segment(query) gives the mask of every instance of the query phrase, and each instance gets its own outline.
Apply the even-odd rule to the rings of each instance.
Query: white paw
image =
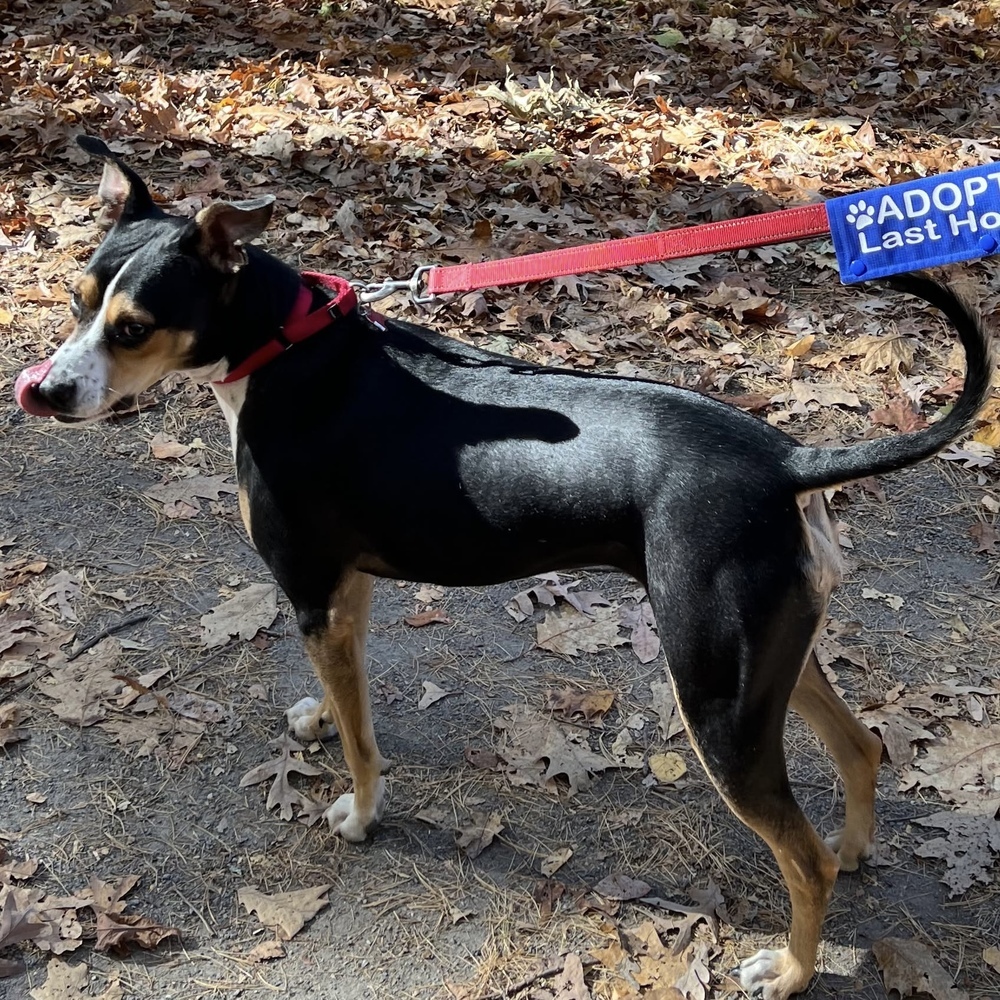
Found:
[[[321,705],[317,700],[311,697],[305,697],[285,711],[288,726],[297,739],[306,740],[324,740],[333,737],[337,732],[335,725],[323,721],[320,716]]]
[[[342,794],[323,814],[333,833],[351,842],[360,842],[366,839],[367,835],[381,820],[385,805],[385,779],[379,778],[376,788],[374,807],[363,815],[356,807],[356,796],[352,793]]]
[[[869,839],[860,844],[848,840],[846,829],[842,828],[834,831],[824,839],[825,844],[838,855],[841,872],[851,872],[858,869],[860,860],[867,860],[875,854],[875,845]]]
[[[805,990],[812,976],[812,970],[803,970],[798,962],[793,959],[787,948],[778,950],[763,950],[742,962],[738,970],[738,976],[741,986],[753,997],[762,1000],[785,1000],[793,994]]]

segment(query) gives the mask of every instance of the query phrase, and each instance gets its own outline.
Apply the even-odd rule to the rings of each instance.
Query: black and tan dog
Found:
[[[990,391],[989,341],[976,315],[946,288],[926,278],[905,275],[889,283],[940,308],[955,327],[968,357],[965,391],[948,416],[923,431],[839,448],[808,448],[759,420],[704,396],[655,383],[538,367],[468,347],[425,329],[359,312],[348,288],[309,279],[247,242],[261,234],[271,217],[271,200],[212,204],[191,220],[162,213],[141,180],[97,139],[80,139],[84,150],[105,160],[99,193],[111,229],[76,283],[71,304],[78,328],[50,359],[18,378],[17,400],[28,412],[67,421],[89,421],[123,407],[168,371],[194,370],[213,384],[232,431],[245,527],[296,610],[302,634],[325,695],[289,710],[289,722],[301,737],[339,732],[355,791],[338,799],[326,813],[334,832],[361,841],[383,815],[384,791],[363,658],[374,576],[456,585],[484,585],[558,569],[595,565],[617,567],[640,581],[649,592],[685,725],[696,750],[727,804],[772,848],[792,897],[790,946],[756,954],[740,967],[742,985],[766,1000],[781,1000],[806,987],[813,973],[821,927],[838,869],[854,869],[871,848],[880,742],[850,712],[826,681],[811,650],[839,572],[838,550],[820,490],[852,479],[897,470],[927,458],[966,430]],[[823,842],[800,810],[790,790],[781,738],[789,705],[813,727],[835,758],[847,792],[845,827]]]

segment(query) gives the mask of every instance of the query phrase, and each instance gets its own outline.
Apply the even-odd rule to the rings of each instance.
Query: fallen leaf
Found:
[[[637,967],[633,975],[636,983],[643,987],[652,987],[643,993],[658,1000],[702,1000],[706,997],[709,974],[707,964],[709,945],[703,941],[694,941],[681,948],[667,948],[660,939],[652,922],[647,921],[638,927],[626,930],[625,937]]]
[[[640,619],[633,628],[629,636],[629,640],[632,650],[641,663],[650,663],[657,659],[660,653],[661,645],[659,638],[654,630],[654,626],[644,619]]]
[[[432,682],[428,681],[422,682],[423,693],[417,704],[418,710],[423,710],[427,708],[431,705],[444,698],[459,693],[444,690]]]
[[[641,269],[655,284],[668,290],[681,291],[687,288],[698,288],[702,269],[712,263],[714,259],[712,255],[703,255],[641,265]]]
[[[0,910],[0,949],[37,938],[44,929],[44,922],[39,918],[34,904],[29,903],[25,905],[19,902],[18,893],[9,889],[4,891],[2,906]]]
[[[37,665],[28,660],[11,658],[3,660],[0,664],[0,680],[8,680],[15,679],[31,671]]]
[[[583,964],[579,954],[572,952],[565,956],[563,969],[554,980],[552,985],[553,989],[552,1000],[592,1000],[592,995],[585,982]]]
[[[501,762],[497,754],[492,751],[481,748],[465,747],[464,756],[467,762],[473,767],[479,769],[493,771],[498,770]]]
[[[90,878],[87,888],[78,894],[74,902],[82,906],[90,906],[96,914],[103,913],[114,915],[121,914],[127,905],[123,898],[139,883],[139,875],[129,875],[121,878],[115,884],[110,884],[95,876]]]
[[[415,628],[424,627],[436,623],[451,624],[451,619],[439,608],[429,608],[425,610],[404,618],[404,622],[408,625]]]
[[[456,842],[458,846],[470,859],[474,859],[480,855],[504,829],[498,812],[487,813],[479,811],[474,811],[468,820],[460,825],[456,831]]]
[[[1000,773],[1000,725],[983,727],[958,719],[949,719],[946,724],[951,735],[936,740],[927,747],[925,754],[914,760],[912,768],[900,781],[900,791],[922,788],[935,788],[944,800],[964,806],[980,806],[997,798],[995,779]]]
[[[543,924],[549,920],[565,893],[566,885],[552,879],[546,878],[537,881],[532,890],[532,897],[539,909],[539,919]]]
[[[588,952],[595,958],[608,970],[614,972],[629,958],[628,952],[623,948],[619,938],[614,938],[605,948],[593,948]]]
[[[808,353],[816,340],[816,336],[812,334],[808,334],[799,338],[789,345],[784,348],[784,353],[789,356],[794,357],[802,357]]]
[[[898,396],[892,399],[887,406],[873,410],[870,415],[871,422],[875,424],[890,427],[905,433],[910,433],[928,427],[928,421],[919,413],[919,409],[906,397]]]
[[[868,670],[869,666],[865,647],[858,645],[846,645],[839,641],[843,638],[857,636],[862,628],[859,622],[843,623],[831,618],[825,625],[817,638],[814,649],[818,662],[825,669],[837,660],[843,660],[863,670]],[[843,691],[837,692],[843,697]]]
[[[429,604],[442,598],[445,594],[445,590],[439,587],[428,585],[424,585],[415,593],[415,599],[419,602]]]
[[[136,945],[144,949],[155,949],[163,940],[173,937],[180,939],[180,931],[176,928],[167,927],[155,921],[137,914],[114,913],[102,911],[97,914],[96,929],[97,939],[94,947],[96,951],[127,951],[130,945]]]
[[[54,605],[58,610],[59,615],[65,619],[76,621],[77,617],[72,604],[80,595],[81,591],[80,582],[64,569],[49,579],[49,585],[38,596],[38,601],[43,604]]]
[[[258,583],[249,586],[227,601],[212,609],[200,619],[202,630],[202,642],[206,649],[224,645],[236,634],[245,640],[251,640],[260,629],[270,627],[277,615],[277,588],[274,584]]]
[[[995,459],[995,449],[991,446],[970,440],[961,445],[951,444],[938,455],[944,460],[962,462],[964,468],[968,469],[977,468],[983,468],[992,465]]]
[[[686,764],[680,754],[674,751],[654,754],[649,758],[649,769],[659,784],[673,784],[687,772]]]
[[[979,414],[977,420],[979,426],[973,435],[973,441],[977,444],[995,449],[1000,447],[1000,399],[995,398],[990,400]]]
[[[324,896],[332,886],[326,885],[267,895],[249,886],[238,890],[238,900],[249,912],[256,914],[264,926],[274,930],[279,941],[290,941],[310,919],[330,903]]]
[[[669,682],[657,682],[651,682],[650,686],[652,697],[651,709],[658,715],[658,729],[662,738],[668,740],[684,732],[684,726],[679,716],[672,686]]]
[[[629,629],[628,640],[635,655],[643,663],[649,663],[656,659],[660,652],[660,641],[655,631],[655,620],[649,600],[641,600],[636,603],[627,603],[618,610],[622,627]]]
[[[586,722],[598,721],[611,709],[616,695],[611,689],[589,690],[580,690],[568,687],[558,691],[548,691],[546,695],[546,708],[551,711],[567,719],[571,719],[575,716],[582,716]]]
[[[0,882],[10,879],[21,880],[27,879],[34,875],[38,870],[39,864],[38,860],[29,858],[19,862],[7,861],[0,866]]]
[[[278,758],[252,768],[244,774],[240,781],[240,787],[247,787],[273,778],[265,806],[269,810],[276,806],[280,807],[279,817],[284,820],[292,819],[295,805],[305,809],[310,800],[291,786],[289,776],[295,772],[308,776],[314,776],[323,773],[321,768],[296,758],[293,754],[301,751],[305,748],[286,734],[268,743],[281,752]]]
[[[890,762],[898,768],[908,765],[915,759],[917,751],[917,743],[935,740],[935,734],[907,712],[905,705],[889,704],[862,708],[862,721],[881,737]]]
[[[988,965],[995,971],[1000,973],[1000,948],[996,947],[988,947],[983,950],[982,955],[984,962]]]
[[[589,615],[597,606],[606,606],[610,604],[600,593],[591,591],[574,591],[581,581],[578,579],[565,582],[560,574],[552,573],[539,576],[540,583],[515,594],[504,608],[517,621],[522,621],[533,614],[535,604],[546,607],[554,607],[560,598],[578,611]]]
[[[947,866],[941,880],[949,889],[950,898],[964,893],[977,882],[986,885],[992,884],[991,870],[996,855],[1000,855],[1000,823],[991,815],[978,815],[955,812],[939,812],[929,816],[915,819],[918,825],[946,830],[946,835],[919,844],[913,851],[918,857],[943,859]]]
[[[246,954],[245,960],[255,964],[285,957],[286,951],[282,942],[278,940],[260,942]]]
[[[35,1000],[71,1000],[89,996],[88,986],[88,969],[85,963],[71,965],[53,957],[46,966],[46,981],[41,986],[31,990],[29,995]]]
[[[224,494],[237,494],[238,486],[226,481],[229,477],[225,475],[207,476],[195,475],[184,478],[170,481],[149,487],[144,490],[145,495],[151,499],[161,502],[168,517],[192,517],[200,511],[199,499],[216,500]]]
[[[211,699],[205,697],[195,692],[173,692],[165,700],[166,704],[176,715],[202,723],[218,723],[227,721],[235,725],[237,721],[233,709]]]
[[[878,600],[882,601],[893,610],[899,611],[905,603],[903,598],[897,595],[882,592],[875,589],[866,587],[862,589],[861,595],[863,599]]]
[[[857,339],[852,345],[852,353],[863,355],[860,367],[863,373],[870,375],[877,371],[886,369],[895,374],[900,371],[909,372],[913,367],[915,348],[912,338],[901,336],[875,337],[864,336]]]
[[[614,765],[613,761],[592,752],[586,744],[586,734],[575,728],[561,725],[548,717],[520,705],[503,708],[504,713],[494,721],[494,726],[503,731],[499,753],[506,762],[506,771],[514,784],[534,784],[552,792],[558,789],[557,778],[564,777],[569,785],[569,795],[588,787],[592,776]]]
[[[4,590],[11,591],[48,569],[48,563],[44,560],[32,560],[25,557],[16,559],[0,564],[0,576]]]
[[[620,624],[617,607],[595,608],[591,616],[571,608],[566,608],[546,613],[545,620],[536,626],[536,639],[538,646],[549,651],[566,655],[577,655],[582,652],[594,653],[606,648],[625,644],[629,640],[620,633]]]
[[[802,404],[815,402],[822,406],[842,405],[851,408],[861,408],[861,402],[857,394],[848,390],[837,384],[830,384],[810,383],[794,380],[791,384],[791,391],[790,398]],[[781,398],[773,397],[771,402],[784,402],[787,394],[781,394]]]
[[[649,884],[620,873],[616,873],[606,877],[593,886],[591,890],[608,899],[619,901],[628,901],[638,899],[649,895],[651,888]]]
[[[70,662],[53,666],[50,675],[35,682],[36,689],[55,703],[49,707],[63,722],[80,727],[87,727],[105,719],[113,699],[117,698],[124,684],[116,678],[120,647],[114,638],[106,638],[91,650]]]
[[[182,444],[172,437],[161,431],[155,434],[150,442],[150,450],[153,457],[160,460],[180,459],[191,451],[191,445]]]
[[[565,847],[548,855],[541,862],[539,867],[542,875],[550,877],[568,862],[573,855],[573,850],[569,847]]]
[[[685,970],[675,981],[674,986],[682,996],[691,1000],[705,1000],[711,976],[708,965],[709,947],[707,942],[698,940],[693,942],[684,950],[682,958],[686,966]]]
[[[762,322],[767,319],[773,319],[783,312],[783,305],[777,300],[764,296],[755,294],[745,287],[730,285],[723,282],[714,290],[700,300],[703,304],[716,308],[723,308],[731,312],[737,321],[741,323],[747,320]]]
[[[28,738],[28,731],[18,727],[22,716],[22,707],[16,703],[5,703],[0,705],[0,747],[20,741]]]
[[[969,533],[976,545],[975,552],[980,553],[995,554],[997,543],[1000,539],[1000,535],[995,526],[981,521],[978,521],[969,528]]]
[[[968,993],[954,986],[954,980],[935,959],[927,946],[913,939],[885,938],[874,942],[872,950],[884,981],[887,991],[897,991],[903,999],[918,994],[927,994],[936,1000],[968,1000]]]

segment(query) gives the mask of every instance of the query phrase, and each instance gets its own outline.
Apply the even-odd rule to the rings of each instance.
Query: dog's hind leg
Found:
[[[839,855],[841,871],[853,871],[858,867],[859,859],[869,857],[873,849],[875,818],[875,793],[882,748],[882,741],[860,722],[833,689],[823,673],[814,653],[810,654],[791,697],[790,707],[805,720],[829,750],[841,775],[845,789],[845,826],[829,836],[825,841]]]
[[[815,597],[805,579],[792,583],[768,566],[725,568],[709,577],[702,593],[680,593],[680,582],[650,579],[649,593],[659,622],[680,711],[693,744],[708,773],[732,811],[770,846],[790,893],[792,916],[788,947],[762,951],[742,963],[739,972],[740,983],[751,995],[768,1000],[783,1000],[805,989],[813,976],[823,922],[838,870],[838,857],[820,838],[793,797],[786,771],[782,734],[790,696],[818,624]]]
[[[367,676],[364,661],[373,579],[370,575],[349,569],[335,588],[329,607],[298,611],[305,647],[325,692],[322,702],[302,701],[287,712],[294,733],[301,738],[328,736],[330,722],[335,725],[342,742],[345,759],[353,780],[354,791],[339,797],[324,814],[333,831],[351,841],[362,841],[381,818],[385,801],[385,785],[381,773],[386,764],[377,747],[372,720]]]

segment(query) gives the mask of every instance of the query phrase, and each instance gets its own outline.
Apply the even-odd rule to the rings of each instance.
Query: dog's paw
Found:
[[[805,970],[786,948],[778,950],[762,950],[742,962],[738,970],[738,978],[741,985],[752,997],[762,1000],[785,1000],[794,994],[804,991],[811,980],[813,969]]]
[[[295,737],[302,740],[326,740],[336,735],[337,731],[336,726],[331,722],[325,722],[321,716],[322,704],[312,697],[305,697],[287,709],[285,713],[289,728]]]
[[[861,860],[867,860],[875,855],[875,845],[870,837],[864,836],[851,835],[845,827],[832,832],[824,840],[825,844],[836,853],[839,860],[839,871],[844,872],[852,872],[857,870]]]
[[[323,814],[333,833],[351,842],[362,842],[382,818],[385,805],[385,779],[379,778],[376,788],[375,801],[372,808],[363,812],[358,809],[355,793],[342,794]]]

